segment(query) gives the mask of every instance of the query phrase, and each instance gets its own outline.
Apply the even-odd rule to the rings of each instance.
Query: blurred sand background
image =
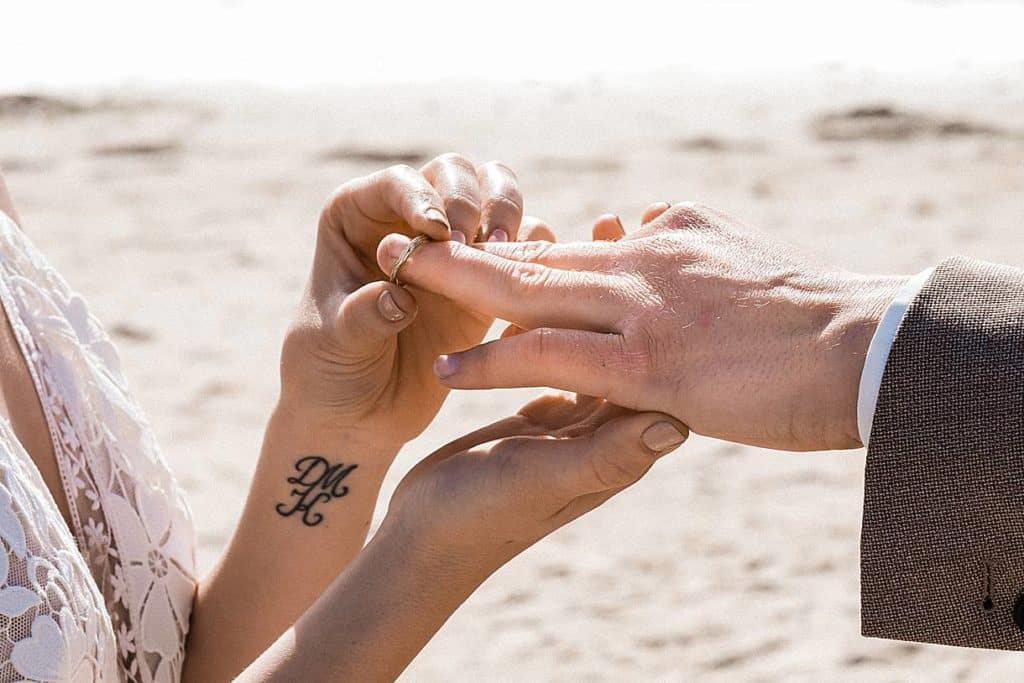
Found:
[[[209,569],[236,524],[276,386],[278,344],[307,273],[318,209],[334,185],[395,162],[419,164],[440,152],[457,150],[480,162],[498,157],[518,170],[529,213],[544,217],[566,239],[583,238],[596,215],[614,210],[631,226],[650,201],[698,200],[716,205],[856,271],[913,273],[955,253],[1024,266],[1024,60],[998,66],[957,65],[939,72],[887,73],[835,64],[788,71],[769,79],[735,74],[716,79],[671,67],[641,75],[505,83],[449,79],[434,83],[292,88],[217,85],[108,87],[55,93],[9,88],[0,95],[0,161],[28,233],[89,302],[119,344],[126,373],[157,432],[166,456],[190,495],[199,535],[201,568]],[[1024,666],[1020,655],[871,640],[859,636],[858,585],[863,452],[786,455],[694,437],[683,450],[659,463],[646,479],[594,513],[536,546],[493,577],[442,630],[405,674],[405,681],[543,681],[790,681],[1015,680]],[[453,394],[431,430],[404,450],[385,485],[385,497],[415,460],[456,436],[513,411],[532,391]]]

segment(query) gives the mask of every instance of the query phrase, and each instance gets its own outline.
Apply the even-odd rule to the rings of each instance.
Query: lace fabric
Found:
[[[7,554],[0,552],[9,569],[0,585],[0,680],[174,682],[180,679],[189,617],[195,589],[194,530],[184,497],[159,452],[150,427],[128,391],[112,343],[80,298],[48,264],[8,216],[0,213],[0,298],[30,370],[47,421],[72,519],[72,537],[36,468],[6,423],[0,431],[0,534]]]

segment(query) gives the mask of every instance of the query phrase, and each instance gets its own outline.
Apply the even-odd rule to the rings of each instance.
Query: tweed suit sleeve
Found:
[[[891,349],[881,385],[867,457],[861,551],[862,633],[868,636],[953,645],[1012,650],[1024,649],[1024,336],[1024,271],[956,257],[938,266],[908,310]]]

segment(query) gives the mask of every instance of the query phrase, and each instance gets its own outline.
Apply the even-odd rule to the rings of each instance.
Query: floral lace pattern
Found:
[[[0,681],[17,680],[62,681],[115,680],[144,683],[179,681],[195,584],[194,531],[184,496],[159,453],[151,429],[127,390],[112,343],[81,300],[46,262],[7,216],[0,212],[0,298],[30,369],[48,425],[72,519],[73,540],[37,470],[8,427],[0,433],[0,475],[21,485],[18,491],[0,488],[0,537],[6,545],[6,561],[28,562],[28,571],[0,583]],[[26,549],[7,539],[8,526],[17,542],[16,521],[23,520],[28,509],[51,540]],[[51,609],[34,603],[18,615],[38,614],[29,625],[4,631],[7,604],[12,611],[30,602],[30,595],[53,602]],[[56,642],[66,643],[61,657],[39,657],[54,652]],[[59,584],[72,598],[54,600]],[[4,500],[17,505],[13,517],[5,513]],[[112,656],[118,673],[112,674],[107,661]],[[23,671],[19,662],[36,662]],[[91,594],[98,601],[93,605],[84,599]],[[22,472],[35,475],[27,484]]]

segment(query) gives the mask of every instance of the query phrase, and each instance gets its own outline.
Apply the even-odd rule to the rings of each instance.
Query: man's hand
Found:
[[[550,386],[601,397],[636,410],[657,410],[673,415],[696,432],[738,442],[793,451],[859,447],[856,413],[859,380],[868,346],[881,314],[905,279],[897,277],[865,277],[819,263],[714,209],[687,204],[649,210],[650,222],[632,235],[588,243],[552,244],[541,242],[483,245],[478,249],[452,243],[424,245],[402,268],[403,279],[528,330],[463,352],[440,357],[434,367],[445,386],[456,388]],[[378,248],[378,263],[386,270],[406,243],[404,236],[391,235]]]

